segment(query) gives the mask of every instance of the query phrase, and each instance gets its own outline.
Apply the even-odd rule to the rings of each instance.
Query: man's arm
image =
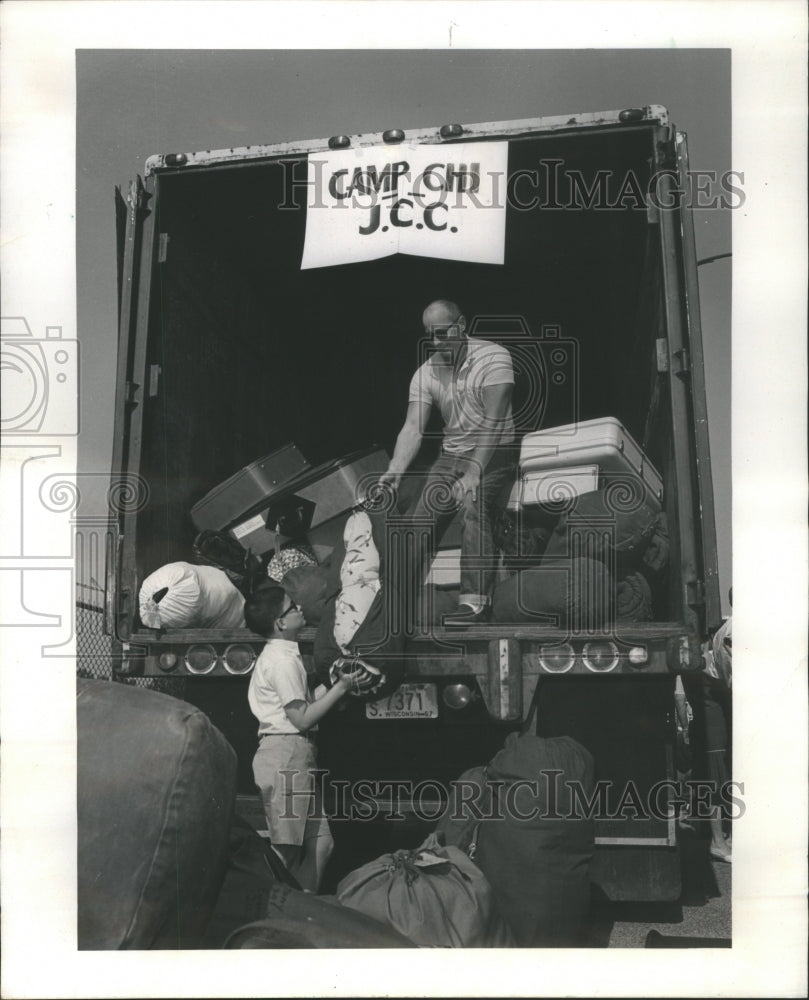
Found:
[[[421,446],[423,431],[429,417],[430,403],[421,401],[411,401],[408,405],[406,419],[398,435],[393,455],[387,470],[380,478],[379,482],[388,482],[397,487],[403,474],[416,456]]]
[[[471,466],[453,486],[453,494],[460,503],[467,492],[472,492],[472,500],[476,499],[480,478],[497,446],[498,440],[506,419],[513,389],[513,383],[505,383],[482,387],[484,414],[483,424],[478,433],[479,440],[472,455]]]

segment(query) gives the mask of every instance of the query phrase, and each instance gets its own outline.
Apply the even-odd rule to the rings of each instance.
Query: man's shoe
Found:
[[[443,619],[443,623],[444,627],[452,628],[459,627],[466,627],[477,624],[483,624],[490,621],[491,613],[491,609],[489,605],[485,605],[479,612],[475,612],[470,605],[461,604],[457,613],[446,615]]]

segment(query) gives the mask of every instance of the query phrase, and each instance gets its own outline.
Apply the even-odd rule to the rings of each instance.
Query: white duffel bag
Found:
[[[244,628],[244,598],[223,571],[215,567],[189,564],[185,562],[175,562],[164,565],[149,575],[142,584],[139,597],[140,620],[146,627],[160,629],[189,628]],[[166,591],[158,600],[154,599],[162,591]]]

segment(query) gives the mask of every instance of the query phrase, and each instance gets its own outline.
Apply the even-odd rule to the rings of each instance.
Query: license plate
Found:
[[[404,683],[388,696],[366,704],[366,718],[371,719],[433,719],[438,717],[437,686],[433,683]]]

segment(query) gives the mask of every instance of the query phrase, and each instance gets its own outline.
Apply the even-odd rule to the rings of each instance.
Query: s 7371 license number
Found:
[[[433,719],[438,717],[437,686],[433,683],[403,683],[389,695],[381,699],[366,704],[366,718],[371,719]]]

